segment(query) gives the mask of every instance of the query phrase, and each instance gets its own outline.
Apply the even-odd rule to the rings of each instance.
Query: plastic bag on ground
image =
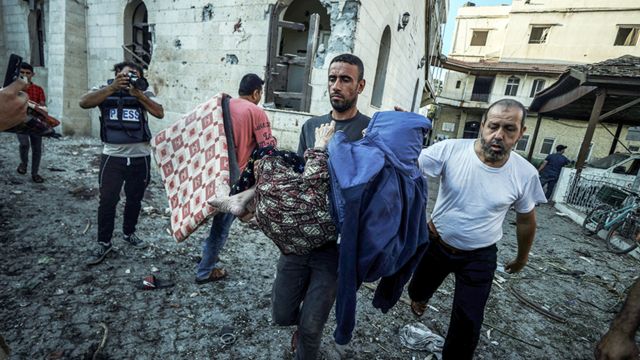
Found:
[[[406,324],[400,331],[400,337],[402,345],[410,349],[417,350],[427,351],[435,354],[438,360],[442,359],[442,349],[445,339],[441,336],[434,333],[425,325],[421,323]]]

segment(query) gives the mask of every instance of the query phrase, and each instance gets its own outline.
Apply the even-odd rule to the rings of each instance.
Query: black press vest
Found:
[[[106,143],[117,144],[124,144],[146,142],[151,139],[151,133],[149,129],[145,110],[143,106],[135,97],[124,91],[118,91],[110,96],[99,105],[100,111],[100,122],[101,126],[100,131],[101,140]]]

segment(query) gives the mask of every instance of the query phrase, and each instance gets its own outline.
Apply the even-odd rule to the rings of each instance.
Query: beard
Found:
[[[332,99],[330,101],[332,107],[336,112],[341,113],[342,113],[350,109],[354,106],[355,102],[354,98],[350,100],[344,98],[340,100],[336,100]]]
[[[506,149],[506,148],[503,142],[494,139],[489,143],[486,142],[484,138],[480,139],[482,151],[484,155],[486,161],[493,163],[499,162],[505,159],[509,154],[510,149]],[[500,150],[498,151],[494,150],[491,146],[499,146]]]

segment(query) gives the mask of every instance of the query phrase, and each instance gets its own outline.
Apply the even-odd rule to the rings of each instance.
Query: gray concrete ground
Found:
[[[194,284],[194,270],[200,251],[200,240],[209,231],[206,225],[184,243],[178,244],[165,232],[170,220],[163,215],[166,204],[164,190],[156,173],[143,203],[147,210],[141,215],[138,234],[151,245],[145,250],[132,249],[120,239],[121,204],[116,222],[115,251],[104,263],[92,268],[84,267],[87,252],[96,242],[97,178],[100,143],[95,139],[46,139],[41,174],[47,182],[35,185],[29,177],[17,174],[18,142],[13,134],[1,133],[0,187],[0,332],[12,351],[11,359],[91,359],[103,341],[96,358],[109,359],[289,359],[291,329],[274,326],[270,319],[270,294],[278,251],[267,237],[239,222],[234,223],[229,240],[220,258],[231,274],[227,280],[201,286]],[[593,347],[620,306],[626,289],[638,273],[638,262],[632,258],[610,254],[602,240],[584,236],[579,227],[546,204],[538,207],[538,233],[528,266],[518,275],[497,273],[486,314],[485,324],[476,357],[481,359],[591,359]],[[421,321],[437,332],[446,334],[453,291],[453,280],[449,277],[430,303],[430,310],[419,320],[410,313],[406,297],[386,315],[369,305],[374,292],[368,286],[359,291],[357,323],[353,341],[346,347],[337,348],[332,341],[333,313],[325,330],[321,358],[326,359],[426,359],[428,353],[406,349],[401,345],[398,333],[405,324]],[[504,238],[500,243],[499,262],[504,264],[516,254],[515,214],[510,211],[504,225]],[[151,274],[177,282],[174,288],[144,292],[136,288],[143,277]],[[513,293],[556,315],[543,315],[517,298]],[[220,333],[233,333],[235,341],[225,344]],[[436,196],[432,185],[431,198]]]

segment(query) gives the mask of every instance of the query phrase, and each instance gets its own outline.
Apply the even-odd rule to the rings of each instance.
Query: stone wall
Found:
[[[163,0],[145,1],[152,35],[153,53],[146,76],[165,108],[165,119],[151,122],[152,131],[156,132],[177,120],[181,115],[218,92],[226,92],[236,97],[239,79],[249,71],[265,77],[268,53],[269,7],[275,0],[221,1],[195,0],[190,2]],[[130,42],[126,30],[132,9],[139,1],[117,0],[94,0],[74,1],[52,0],[45,3],[45,22],[46,28],[45,67],[38,72],[48,78],[39,82],[45,85],[51,114],[62,119],[64,132],[68,134],[91,134],[99,136],[98,112],[79,109],[78,102],[83,93],[113,77],[112,65],[124,59],[125,55],[122,45]],[[327,89],[328,62],[337,54],[351,52],[361,57],[365,64],[365,77],[368,83],[357,104],[362,112],[371,116],[378,109],[370,105],[381,35],[387,25],[391,30],[390,55],[381,109],[390,109],[394,104],[410,108],[415,98],[421,97],[425,70],[417,68],[425,52],[425,3],[406,0],[391,2],[365,2],[354,0],[316,0],[326,9],[330,17],[331,33],[328,46],[318,51],[311,74],[312,95],[311,114],[322,114],[330,110]],[[27,23],[28,2],[17,0],[2,0],[0,50],[4,54],[15,52],[26,58],[30,57]],[[289,135],[285,126],[292,126],[296,133],[301,118],[307,118],[311,115],[270,111],[275,129]],[[398,24],[404,11],[412,14],[405,30],[398,30]],[[282,135],[293,149],[296,136]]]

